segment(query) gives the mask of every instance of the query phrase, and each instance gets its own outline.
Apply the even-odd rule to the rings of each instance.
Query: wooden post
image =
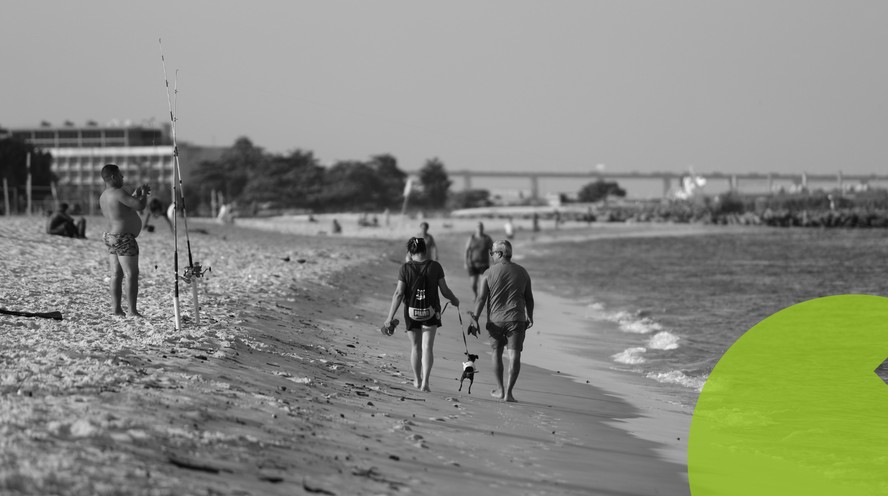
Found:
[[[27,170],[26,187],[27,209],[27,215],[30,216],[32,215],[32,186],[31,163],[31,154],[29,151],[26,156],[26,166]]]
[[[410,194],[412,191],[412,178],[408,177],[403,194],[404,194],[404,199],[403,203],[400,217],[399,226],[403,225],[404,218],[408,204]]]
[[[531,197],[534,201],[539,200],[539,177],[536,175],[530,175],[531,187]]]
[[[7,179],[5,176],[3,179],[4,207],[5,216],[9,217],[11,215],[10,210],[9,194],[8,189],[8,184]]]
[[[58,194],[56,183],[54,181],[50,183],[51,193],[53,200],[53,211],[58,211],[59,207]],[[90,214],[92,214],[92,206],[90,203]]]

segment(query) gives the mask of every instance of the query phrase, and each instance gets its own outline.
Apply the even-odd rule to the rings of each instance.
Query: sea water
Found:
[[[574,343],[573,350],[607,362],[616,371],[634,374],[690,411],[707,377],[722,355],[741,335],[763,319],[788,306],[814,298],[839,294],[861,294],[888,295],[888,230],[841,229],[747,228],[708,226],[679,235],[665,235],[656,230],[640,235],[636,230],[630,235],[611,234],[596,238],[594,225],[589,232],[593,239],[558,240],[546,243],[523,243],[519,263],[528,268],[536,288],[582,306],[588,339]]]

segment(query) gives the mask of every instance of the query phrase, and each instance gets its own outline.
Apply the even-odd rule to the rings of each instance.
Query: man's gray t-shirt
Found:
[[[485,273],[486,282],[489,288],[488,309],[488,320],[494,322],[527,322],[525,296],[530,288],[530,278],[526,270],[520,265],[510,262],[492,265]]]

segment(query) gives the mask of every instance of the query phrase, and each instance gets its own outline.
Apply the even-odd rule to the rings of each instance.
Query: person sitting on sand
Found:
[[[507,240],[498,240],[492,245],[492,266],[485,272],[481,287],[481,292],[475,303],[474,311],[470,313],[474,325],[478,328],[478,318],[486,302],[488,309],[488,320],[486,328],[490,337],[490,343],[493,349],[493,364],[498,388],[491,393],[494,397],[509,402],[515,402],[513,390],[520,371],[520,362],[526,330],[533,326],[534,301],[531,286],[531,280],[526,270],[512,261],[512,244]],[[510,366],[505,387],[503,383],[504,367],[502,355],[505,347],[508,351]]]
[[[171,232],[174,232],[174,228],[170,219],[165,214],[166,209],[164,207],[162,201],[154,197],[148,204],[147,212],[146,212],[143,225],[143,229],[153,233],[155,227],[150,225],[150,221],[151,217],[162,218],[167,222]]]
[[[138,258],[139,250],[136,238],[141,233],[142,223],[138,213],[146,207],[150,187],[146,185],[141,186],[134,191],[124,184],[122,175],[117,165],[108,164],[103,167],[101,174],[106,186],[99,200],[102,213],[109,223],[108,231],[103,234],[103,240],[108,250],[111,275],[110,288],[113,315],[126,315],[121,307],[122,280],[125,275],[127,282],[128,316],[142,317],[137,310],[138,279],[139,275]]]
[[[390,328],[399,306],[404,302],[404,320],[407,334],[411,342],[411,363],[414,375],[414,387],[423,391],[430,391],[429,379],[434,360],[433,349],[437,329],[441,324],[441,308],[438,290],[455,307],[459,307],[459,301],[447,285],[442,266],[436,261],[428,259],[425,241],[418,237],[411,237],[407,244],[407,249],[411,259],[402,265],[399,272],[399,278],[384,327]],[[428,320],[415,321],[408,307],[413,295],[406,294],[414,288],[418,291],[423,291],[423,297],[428,299],[428,308],[432,310]],[[435,288],[427,292],[418,288],[422,282],[421,278],[425,278],[425,288]]]
[[[69,206],[67,203],[61,203],[59,207],[59,211],[54,214],[49,220],[47,227],[47,233],[53,235],[57,235],[75,238],[85,238],[86,220],[82,218],[76,221],[67,213]]]

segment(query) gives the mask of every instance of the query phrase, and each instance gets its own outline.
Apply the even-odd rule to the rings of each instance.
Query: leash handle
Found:
[[[467,345],[467,341],[466,334],[461,315],[461,312],[458,312],[460,325],[464,342],[465,349],[465,353],[468,357],[469,351]]]

